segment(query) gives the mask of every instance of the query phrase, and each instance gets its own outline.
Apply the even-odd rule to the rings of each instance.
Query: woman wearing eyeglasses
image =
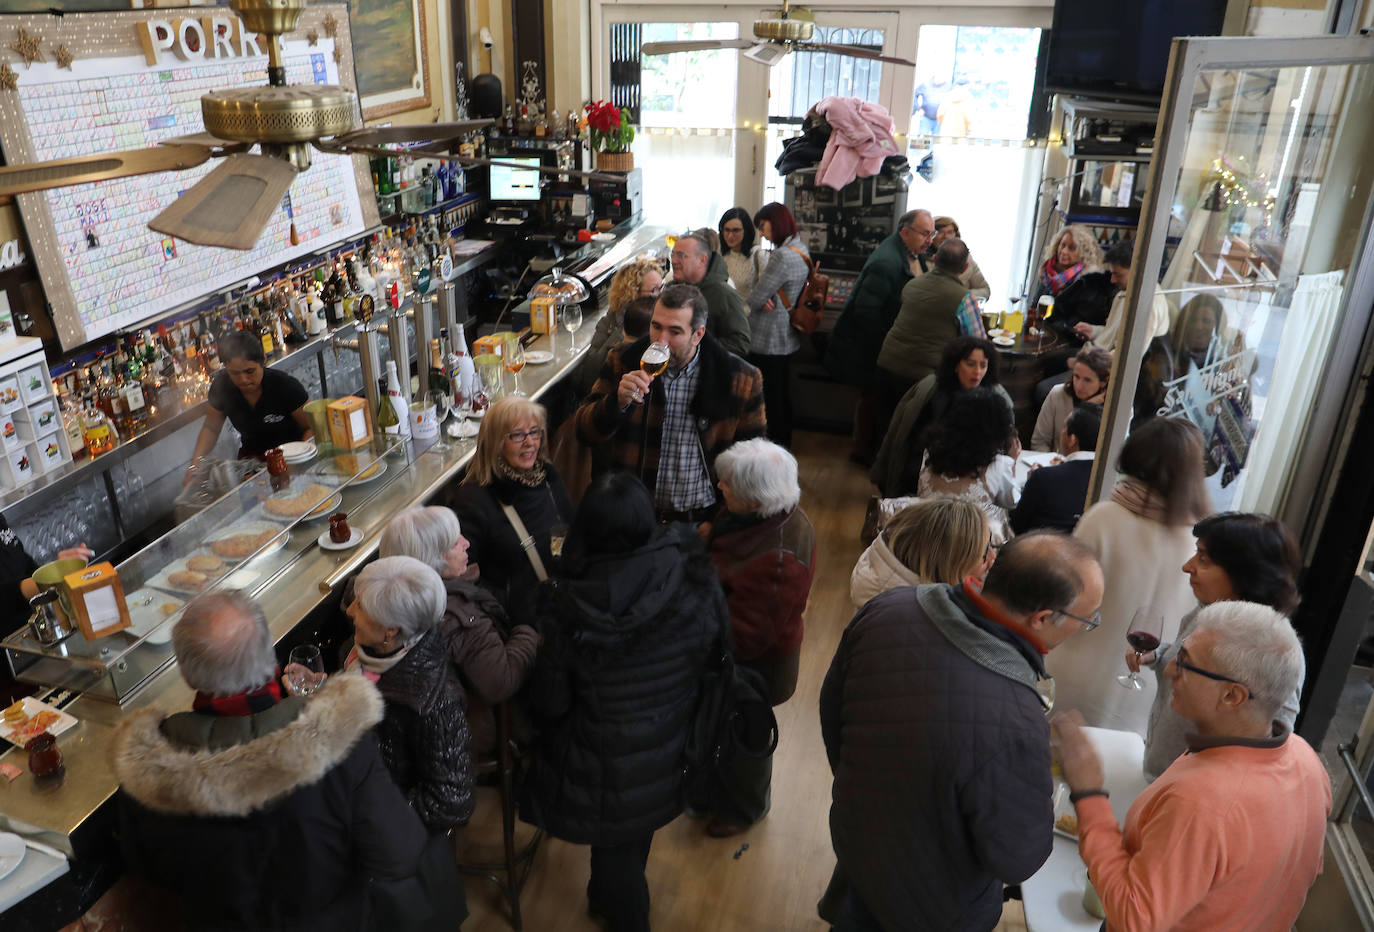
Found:
[[[545,442],[546,414],[543,406],[523,396],[510,396],[492,404],[482,422],[473,458],[452,504],[470,545],[468,559],[480,569],[479,581],[502,601],[514,623],[528,623],[538,582],[554,573],[573,511],[566,488],[549,459]]]
[[[1144,760],[1145,774],[1153,780],[1186,750],[1185,736],[1193,726],[1170,708],[1173,681],[1163,673],[1170,662],[1178,660],[1181,644],[1191,631],[1198,611],[1216,602],[1233,600],[1262,603],[1290,617],[1299,604],[1297,579],[1302,567],[1301,553],[1291,532],[1278,520],[1261,514],[1223,513],[1203,519],[1192,528],[1197,550],[1181,567],[1199,604],[1182,619],[1175,641],[1142,656],[1128,650],[1126,663],[1134,671],[1147,664],[1158,676],[1158,687],[1149,717]],[[1296,692],[1279,712],[1278,718],[1291,730],[1299,708]],[[1182,676],[1209,676],[1209,672],[1188,666],[1186,658],[1180,666]]]
[[[1135,429],[1124,444],[1116,466],[1122,475],[1109,500],[1091,506],[1081,518],[1073,533],[1096,554],[1105,578],[1101,630],[1074,637],[1047,657],[1046,668],[1056,681],[1055,709],[1080,711],[1088,725],[1145,733],[1155,685],[1146,680],[1142,691],[1123,689],[1115,680],[1122,670],[1120,649],[1135,611],[1148,605],[1162,614],[1165,626],[1160,641],[1176,640],[1178,621],[1196,604],[1192,591],[1177,569],[1193,551],[1191,528],[1212,510],[1204,484],[1202,435],[1187,419],[1155,418]]]

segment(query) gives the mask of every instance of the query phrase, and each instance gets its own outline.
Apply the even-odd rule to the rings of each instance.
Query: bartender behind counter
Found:
[[[291,376],[266,368],[263,348],[257,337],[245,332],[232,332],[222,336],[218,343],[218,356],[225,368],[212,381],[208,394],[209,407],[191,459],[193,466],[214,448],[226,417],[241,435],[240,457],[261,457],[268,450],[289,442],[311,439],[312,433],[304,408],[309,397],[303,385]],[[189,467],[184,482],[191,474]]]

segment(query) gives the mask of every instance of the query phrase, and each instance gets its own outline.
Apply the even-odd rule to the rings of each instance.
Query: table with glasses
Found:
[[[1043,378],[1044,357],[1062,349],[1062,341],[1053,331],[1041,328],[1041,336],[1028,336],[1023,333],[1010,337],[1014,342],[1010,345],[997,345],[1000,358],[1000,382],[1012,399],[1015,420],[1023,445],[1029,448],[1037,414],[1034,396],[1035,385]]]

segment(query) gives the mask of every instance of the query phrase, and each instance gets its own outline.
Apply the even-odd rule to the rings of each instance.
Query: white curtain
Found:
[[[647,224],[660,224],[674,231],[706,227],[715,229],[722,213],[734,205],[735,173],[735,130],[692,130],[688,129],[669,134],[654,130],[637,135],[633,145],[636,163],[642,170],[643,196],[643,221]],[[751,213],[760,205],[745,205]]]
[[[1328,351],[1337,322],[1343,289],[1344,271],[1300,275],[1284,325],[1262,415],[1232,505],[1236,510],[1276,513],[1300,445],[1304,438],[1304,428],[1323,379]]]

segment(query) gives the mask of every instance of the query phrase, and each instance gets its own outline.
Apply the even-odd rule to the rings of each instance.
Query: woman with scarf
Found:
[[[1100,246],[1089,228],[1074,223],[1064,228],[1047,246],[1040,269],[1037,286],[1024,307],[1028,314],[1044,296],[1051,296],[1054,302],[1051,316],[1042,326],[1055,334],[1062,346],[1040,355],[1041,381],[1036,387],[1036,403],[1040,404],[1057,379],[1063,376],[1065,367],[1084,340],[1075,329],[1076,324],[1104,325],[1117,289],[1112,283],[1110,272],[1105,266]]]
[[[473,811],[472,773],[464,692],[438,624],[445,610],[445,588],[438,574],[420,561],[406,556],[383,557],[365,566],[355,580],[355,597],[347,611],[355,631],[354,647],[346,666],[359,670],[376,685],[385,703],[385,717],[377,727],[382,757],[395,782],[433,836],[467,822]]]
[[[1176,641],[1180,619],[1196,604],[1186,577],[1177,570],[1193,554],[1192,527],[1212,510],[1204,484],[1202,435],[1189,420],[1177,418],[1155,418],[1129,434],[1116,466],[1122,475],[1109,500],[1090,507],[1073,533],[1096,553],[1106,584],[1101,609],[1101,629],[1088,636],[1072,638],[1049,655],[1046,666],[1056,683],[1055,709],[1080,711],[1088,725],[1145,733],[1155,685],[1147,679],[1143,691],[1124,689],[1115,679],[1122,672],[1121,651],[1136,609],[1149,607],[1164,616],[1163,642]]]
[[[1071,363],[1069,375],[1051,390],[1042,406],[1034,428],[1031,444],[1032,451],[1066,453],[1059,446],[1063,429],[1071,412],[1082,405],[1094,405],[1100,408],[1104,403],[1113,357],[1107,350],[1087,344],[1079,350]]]
[[[546,412],[543,406],[523,396],[509,396],[492,404],[482,422],[473,458],[452,503],[470,546],[467,559],[478,568],[480,582],[502,602],[513,623],[529,623],[539,582],[556,572],[556,561],[572,517],[572,507],[566,488],[550,460],[545,439]]]

